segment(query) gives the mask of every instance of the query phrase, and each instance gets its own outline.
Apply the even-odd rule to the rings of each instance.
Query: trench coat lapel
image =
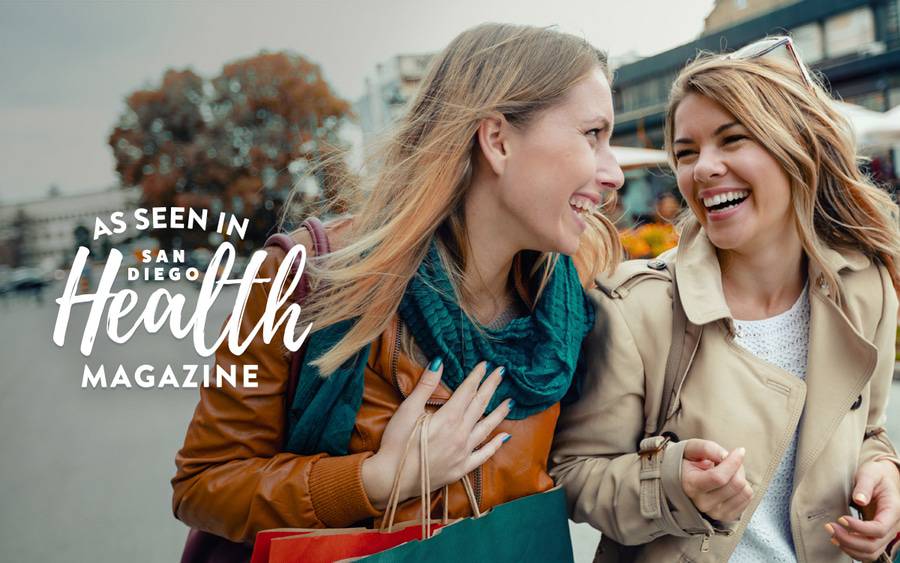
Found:
[[[679,295],[686,315],[691,324],[704,325],[714,321],[732,317],[724,296],[721,273],[715,248],[698,225],[693,225],[683,233],[677,249],[677,257],[675,266]]]
[[[871,377],[876,366],[878,353],[877,348],[859,333],[844,313],[829,296],[830,290],[819,271],[810,267],[810,331],[806,382],[807,386],[807,401],[801,422],[795,470],[795,486],[799,483],[820,454],[842,420],[850,411],[851,407]],[[854,269],[864,266],[854,255],[848,259],[830,250],[826,256],[834,272],[846,267]]]
[[[876,366],[878,353],[876,347],[861,335],[830,296],[830,292],[840,290],[826,286],[820,269],[810,264],[809,274],[810,310],[810,331],[806,383],[807,387],[806,404],[799,428],[800,433],[795,471],[795,487],[818,457],[842,420],[871,377]],[[731,315],[722,287],[721,274],[715,249],[701,228],[696,225],[684,231],[677,251],[676,270],[680,296],[688,319],[695,324],[702,325],[722,319],[730,321]],[[839,251],[825,247],[821,249],[825,269],[838,275],[843,269],[860,270],[869,267],[869,259],[857,251],[849,250]]]

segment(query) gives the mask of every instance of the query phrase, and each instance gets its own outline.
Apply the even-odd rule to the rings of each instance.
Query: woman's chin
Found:
[[[577,252],[580,244],[580,237],[576,237],[570,234],[567,234],[562,237],[554,239],[547,239],[541,244],[533,244],[528,249],[538,252],[545,253],[556,253],[571,256]]]
[[[557,244],[555,249],[551,251],[568,256],[576,254],[580,245],[580,235],[576,236],[567,236]]]
[[[713,246],[719,250],[730,251],[739,251],[745,244],[745,237],[739,236],[729,233],[717,233],[715,231],[706,233]]]

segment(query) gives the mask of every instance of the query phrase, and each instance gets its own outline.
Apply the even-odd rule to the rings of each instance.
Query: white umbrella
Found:
[[[868,133],[869,144],[885,145],[891,145],[900,143],[900,105],[882,114],[882,118],[877,126],[872,128]]]
[[[667,157],[665,152],[661,150],[618,146],[613,146],[612,151],[619,165],[623,170],[667,164]]]
[[[891,127],[889,123],[888,114],[871,110],[857,105],[844,102],[836,102],[838,111],[849,121],[854,135],[858,143],[862,146],[874,146],[891,143],[890,136],[894,134],[894,139],[900,139],[900,127]],[[900,125],[900,114],[895,121]]]

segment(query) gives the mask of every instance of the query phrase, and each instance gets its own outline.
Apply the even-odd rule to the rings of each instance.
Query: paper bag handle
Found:
[[[420,460],[420,510],[422,530],[422,538],[427,539],[431,537],[431,489],[428,441],[428,429],[432,414],[424,413],[417,420],[408,440],[395,475],[386,509],[387,517],[382,522],[381,531],[392,531],[397,507],[399,503],[399,487],[400,477],[411,447],[418,432]],[[476,518],[482,516],[468,475],[464,475],[461,480],[467,495],[472,511]],[[442,522],[445,526],[449,521],[448,509],[449,485],[443,485],[443,515]]]

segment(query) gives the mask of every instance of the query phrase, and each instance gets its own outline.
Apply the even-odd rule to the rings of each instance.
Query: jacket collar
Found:
[[[691,324],[702,325],[722,319],[731,319],[731,313],[724,296],[721,272],[715,248],[706,235],[705,230],[695,221],[682,233],[676,253],[675,268],[679,292],[684,310]],[[824,267],[836,277],[844,270],[861,271],[870,265],[870,259],[860,252],[852,249],[837,250],[829,247],[822,247],[821,251]],[[810,261],[809,279],[817,284],[820,290],[829,292],[822,270]]]

